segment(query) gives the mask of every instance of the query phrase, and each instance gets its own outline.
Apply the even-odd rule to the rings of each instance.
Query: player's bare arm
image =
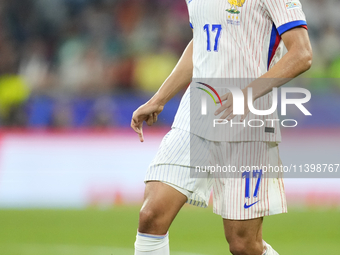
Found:
[[[142,128],[144,120],[149,126],[154,124],[157,120],[158,116],[162,111],[166,103],[189,84],[192,78],[193,68],[192,56],[193,52],[193,42],[191,41],[186,48],[176,66],[172,72],[159,89],[151,99],[146,103],[138,108],[133,114],[131,122],[131,126],[135,132],[139,135],[140,141],[143,142],[144,138]]]
[[[247,86],[243,91],[245,98],[248,98],[248,88],[252,88],[252,93],[253,101],[261,97],[270,92],[273,88],[281,86],[308,70],[311,66],[312,62],[312,50],[307,30],[301,27],[296,27],[282,34],[282,39],[288,51],[288,53],[275,65],[265,74]],[[233,102],[231,94],[229,93],[221,97],[222,101],[228,101],[216,111],[215,116],[225,111],[219,119],[226,119],[231,120],[236,116],[232,114],[233,110]],[[241,117],[241,121],[244,120],[249,112],[247,101],[245,99],[245,114]]]

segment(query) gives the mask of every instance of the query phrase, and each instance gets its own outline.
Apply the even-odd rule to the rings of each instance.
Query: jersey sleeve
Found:
[[[193,25],[193,24],[190,13],[189,4],[194,0],[185,0],[187,7],[189,18],[189,24],[192,30],[194,28]]]
[[[307,24],[305,15],[302,9],[302,6],[299,0],[290,1],[288,0],[264,0],[265,7],[270,17],[274,23],[276,27],[279,34],[280,35],[289,30],[296,27],[303,27],[307,29]]]

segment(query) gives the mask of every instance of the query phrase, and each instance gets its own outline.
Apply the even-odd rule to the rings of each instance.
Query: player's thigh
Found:
[[[262,228],[263,218],[261,217],[259,218],[252,219],[246,220],[235,220],[223,219],[223,221],[225,236],[227,240],[230,244],[233,243],[240,243],[243,245],[248,245],[256,243],[262,243]]]
[[[150,234],[165,234],[179,211],[187,200],[186,196],[174,188],[162,182],[156,181],[150,181],[146,183],[144,201],[142,208],[140,212],[139,231],[142,232],[146,232]]]

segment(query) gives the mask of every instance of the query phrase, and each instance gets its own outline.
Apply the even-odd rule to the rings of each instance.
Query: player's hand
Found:
[[[134,111],[131,122],[131,127],[139,136],[140,142],[144,142],[143,130],[142,129],[143,124],[144,120],[146,122],[148,126],[152,126],[156,121],[157,123],[158,116],[162,111],[164,107],[163,105],[153,104],[149,102],[141,106],[135,111]]]
[[[227,103],[225,103],[220,107],[216,110],[215,115],[216,116],[223,112],[222,116],[220,118],[222,122],[223,119],[227,119],[229,121],[233,119],[236,115],[233,114],[233,98],[232,93],[227,93],[221,97],[221,101]],[[242,123],[247,116],[250,111],[248,107],[248,92],[247,88],[246,88],[242,90],[242,91],[244,95],[244,115],[242,115],[240,120]]]

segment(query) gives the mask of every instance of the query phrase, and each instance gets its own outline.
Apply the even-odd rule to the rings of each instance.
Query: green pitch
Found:
[[[137,227],[139,207],[118,207],[107,210],[88,209],[84,210],[0,210],[0,255],[133,255],[133,246]],[[290,210],[289,214],[267,217],[264,223],[264,239],[274,247],[280,254],[301,255],[340,254],[340,212],[335,210],[325,211],[316,210],[304,211]],[[186,206],[171,227],[170,236],[172,255],[221,255],[229,254],[227,244],[224,239],[221,218],[213,214],[211,208],[203,209]]]

